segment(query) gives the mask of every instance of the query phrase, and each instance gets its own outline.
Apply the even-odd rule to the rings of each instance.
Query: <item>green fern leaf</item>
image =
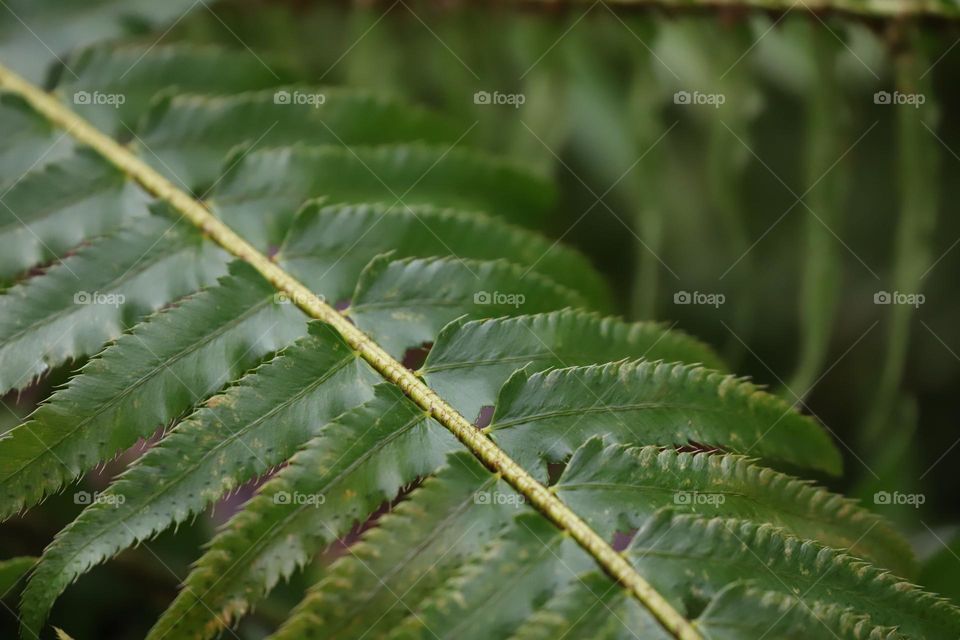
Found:
[[[600,532],[609,536],[641,527],[657,509],[668,506],[676,511],[710,516],[722,512],[727,516],[774,525],[800,538],[820,541],[894,570],[900,575],[912,575],[917,571],[911,548],[882,519],[837,494],[831,494],[808,483],[760,466],[741,456],[700,453],[683,453],[657,447],[630,448],[623,445],[605,445],[600,438],[593,438],[578,448],[554,488],[555,492],[579,512],[605,523],[597,526]],[[614,511],[621,513],[619,521],[608,517]],[[633,511],[622,511],[628,503]]]
[[[424,257],[448,254],[476,260],[494,260],[508,254],[512,261],[557,282],[563,282],[601,310],[609,310],[611,306],[610,294],[602,278],[585,258],[574,250],[549,242],[540,235],[485,215],[424,206],[349,205],[326,205],[322,200],[309,202],[300,211],[275,259],[314,290],[333,301],[348,300],[364,267],[378,254],[390,251],[393,257]]]
[[[530,513],[515,517],[509,528],[484,547],[440,586],[420,600],[410,615],[386,636],[392,640],[440,637],[453,637],[473,640],[492,637],[503,638],[534,612],[542,600],[577,571],[578,560],[590,562],[585,557],[569,558],[564,538],[559,531],[541,518]],[[496,617],[488,615],[492,611],[497,611]]]
[[[93,43],[116,37],[137,30],[131,27],[163,24],[181,18],[198,5],[187,0],[172,0],[162,3],[156,3],[149,0],[97,0],[74,4],[43,0],[4,0],[5,11],[11,15],[0,24],[0,58],[11,63],[19,72],[35,81],[42,81],[48,64],[59,61],[58,55]]]
[[[0,445],[0,494],[5,495],[3,518],[40,500],[98,464],[153,433],[160,425],[167,425],[256,364],[260,358],[292,342],[306,331],[303,316],[294,306],[276,303],[276,292],[252,269],[241,262],[230,266],[232,274],[218,285],[148,319],[87,363],[65,388],[56,391],[25,423],[10,431]]]
[[[560,637],[576,640],[627,640],[640,637],[646,640],[668,640],[673,637],[664,631],[647,612],[613,583],[603,574],[593,572],[579,576],[554,594],[535,612],[508,637],[512,640],[547,640]],[[751,610],[752,617],[757,612]]]
[[[432,472],[444,462],[444,453],[458,449],[456,439],[408,401],[394,386],[380,385],[371,401],[337,418],[290,460],[290,464],[278,473],[214,540],[186,581],[185,588],[150,633],[153,639],[169,635],[210,637],[218,628],[241,615],[281,579],[288,577],[315,553],[349,531],[355,521],[374,511],[381,502],[391,499],[402,486]],[[239,556],[250,558],[243,566],[237,566],[233,559]]]
[[[800,596],[801,600],[841,604],[869,617],[871,624],[896,629],[907,637],[955,637],[960,631],[960,619],[955,608],[945,600],[920,590],[902,579],[843,553],[810,541],[786,535],[775,527],[719,517],[702,518],[663,511],[647,521],[627,550],[633,562],[654,584],[674,598],[713,598],[727,585],[748,575],[752,584],[765,590]]]
[[[511,377],[500,390],[492,423],[486,429],[497,442],[541,478],[546,478],[546,461],[563,461],[577,446],[599,430],[625,443],[687,446],[691,444],[753,454],[766,459],[833,473],[840,472],[840,455],[824,432],[810,419],[799,414],[783,401],[760,391],[746,381],[690,365],[638,361],[562,369],[529,375],[521,370]],[[547,431],[558,433],[543,449],[536,433]]]
[[[749,582],[737,582],[723,589],[696,619],[696,627],[708,640],[738,640],[744,638],[760,638],[764,636],[786,640],[802,640],[822,636],[844,640],[895,640],[903,637],[893,629],[873,626],[867,617],[855,614],[840,606],[821,602],[803,603],[796,597],[749,587]],[[544,640],[561,637],[577,640],[629,640],[637,637],[666,640],[670,637],[634,602],[613,586],[605,576],[595,573],[583,576],[551,599],[511,636],[511,640]]]
[[[381,256],[371,261],[360,278],[348,312],[357,325],[376,339],[393,357],[402,357],[407,348],[430,342],[447,323],[461,316],[483,317],[519,314],[521,309],[534,313],[570,306],[584,306],[585,302],[579,294],[535,273],[528,273],[521,267],[502,260],[482,262],[457,258],[391,260],[391,256]]]
[[[51,541],[29,576],[21,607],[22,635],[40,634],[58,596],[90,568],[197,515],[246,483],[261,482],[260,490],[215,536],[148,637],[210,638],[234,624],[276,588],[353,530],[367,529],[339,560],[313,568],[315,583],[274,635],[275,639],[380,637],[657,638],[807,637],[813,627],[843,638],[950,638],[960,636],[960,610],[891,574],[915,572],[909,546],[888,524],[853,503],[781,471],[840,472],[840,454],[822,427],[783,402],[730,374],[710,347],[660,324],[626,322],[598,315],[614,306],[603,279],[581,255],[537,234],[557,197],[553,185],[538,174],[468,148],[473,129],[398,100],[338,89],[296,85],[234,52],[195,46],[108,46],[100,43],[66,59],[76,67],[51,74],[54,94],[65,101],[79,92],[104,91],[130,97],[118,110],[78,104],[80,112],[130,145],[120,145],[0,64],[0,132],[0,176],[11,215],[0,212],[0,280],[18,280],[0,298],[0,391],[19,389],[54,367],[94,355],[22,424],[0,437],[0,518],[28,508],[162,427],[159,439]],[[115,34],[117,4],[103,0],[77,20],[103,19],[102,34]],[[419,371],[403,367],[411,350],[430,351]],[[162,18],[170,9],[136,5],[131,10]],[[65,36],[66,48],[90,43]],[[22,572],[29,559],[9,564]]]
[[[318,551],[349,531],[352,522],[417,478],[434,472],[442,461],[442,454],[456,447],[448,434],[391,387],[381,386],[374,400],[334,421],[281,471],[224,530],[190,575],[179,598],[154,629],[156,639],[171,633],[206,637],[241,614]],[[618,525],[637,526],[664,504],[673,505],[676,491],[709,491],[731,495],[729,513],[756,516],[758,523],[773,522],[838,545],[860,544],[887,559],[906,549],[902,540],[883,526],[878,519],[804,483],[750,465],[744,458],[681,454],[649,448],[640,451],[645,460],[638,465],[631,451],[618,446],[606,448],[595,438],[579,449],[553,491],[575,504],[586,517],[609,524],[597,527],[604,536],[613,536]],[[533,447],[547,448],[559,433],[546,429],[532,433]],[[643,494],[616,483],[631,472],[630,481],[651,484]],[[248,558],[244,566],[235,566],[235,557]],[[669,489],[656,493],[651,490],[658,484]],[[410,456],[425,466],[410,466]],[[507,553],[503,560],[510,563],[516,555]],[[607,483],[595,488],[598,475]],[[683,386],[684,378],[676,378],[678,388]],[[582,570],[591,568],[587,559]],[[765,493],[763,484],[773,485]],[[881,529],[868,538],[877,525]]]
[[[4,92],[0,92],[0,137],[4,142],[0,151],[0,184],[6,189],[21,179],[26,172],[42,167],[45,163],[52,162],[69,156],[73,147],[73,141],[32,110],[20,97]]]
[[[476,539],[489,540],[516,514],[516,508],[504,501],[493,501],[483,509],[476,508],[476,496],[482,492],[500,495],[515,495],[507,485],[492,475],[475,459],[463,453],[454,453],[441,471],[427,479],[412,500],[402,502],[342,558],[331,567],[328,573],[313,587],[272,639],[283,640],[331,638],[340,639],[355,638],[365,633],[375,636],[384,636],[411,612],[396,598],[401,593],[404,601],[417,602],[454,575],[465,560],[476,551]]]
[[[657,360],[698,364],[717,370],[725,369],[718,356],[706,345],[677,331],[655,323],[628,323],[579,310],[568,310],[547,314],[472,321],[459,320],[449,323],[439,334],[420,372],[426,381],[463,414],[469,417],[477,416],[483,406],[493,406],[501,386],[518,368],[533,373],[551,368],[597,364],[623,358]]]
[[[144,118],[137,141],[144,149],[144,156],[161,172],[176,180],[186,179],[191,189],[205,188],[216,182],[220,174],[220,164],[229,151],[246,141],[259,151],[296,144],[311,145],[374,145],[420,141],[453,144],[462,132],[445,119],[396,100],[329,87],[286,86],[278,89],[222,96],[200,95],[177,95],[159,101]]]
[[[0,203],[0,281],[11,279],[32,267],[60,260],[72,249],[88,238],[103,235],[114,230],[127,220],[148,215],[146,194],[128,181],[122,173],[95,155],[85,151],[26,174],[22,179],[9,187]]]
[[[354,552],[338,561],[304,600],[276,637],[351,637],[350,627],[394,638],[483,635],[489,630],[470,616],[496,609],[496,637],[543,638],[574,631],[573,637],[667,637],[646,612],[605,576],[590,573],[590,563],[580,548],[565,543],[552,547],[563,538],[530,512],[516,493],[487,491],[493,478],[488,471],[471,467],[453,456],[437,477],[445,482],[440,488],[429,482],[383,521]],[[663,509],[648,519],[628,549],[632,561],[697,622],[707,638],[731,633],[731,607],[759,614],[739,627],[780,630],[787,637],[807,637],[811,617],[802,614],[788,615],[794,606],[807,611],[844,637],[895,637],[894,626],[911,638],[918,632],[910,615],[924,602],[923,626],[936,637],[952,637],[958,626],[957,612],[944,602],[862,562],[812,542],[787,536],[769,524],[758,525],[739,520],[677,515]],[[619,493],[597,520],[630,512],[650,497],[641,492]],[[486,518],[487,525],[502,529],[492,542],[483,543],[489,536],[466,531],[458,521],[469,518]],[[449,550],[460,555],[447,564],[443,548],[433,548],[446,526],[469,541],[460,541]],[[382,555],[387,542],[377,534],[411,541],[414,552]],[[438,492],[460,496],[454,521],[449,508],[433,514]],[[408,570],[424,557],[440,558],[437,570],[427,570],[422,587],[416,573]],[[593,474],[601,475],[606,459],[589,454],[595,467]],[[525,541],[521,549],[494,551],[497,545],[510,545],[512,540]],[[377,622],[355,619],[361,608]],[[598,599],[605,605],[590,618]]]
[[[869,617],[855,614],[837,605],[821,602],[806,603],[794,596],[751,588],[748,583],[734,583],[719,593],[698,619],[698,624],[708,640],[734,640],[745,637],[761,636],[765,633],[771,637],[801,640],[810,637],[811,633],[820,634],[824,632],[842,640],[893,640],[905,637],[892,627],[882,627],[871,625]]]
[[[97,352],[103,343],[114,338],[148,314],[180,296],[187,294],[212,281],[223,272],[226,261],[223,252],[202,241],[199,233],[158,216],[151,216],[139,221],[136,228],[127,228],[82,249],[42,275],[10,288],[0,299],[0,355],[5,365],[0,372],[0,392],[22,388],[48,369],[72,358]]]
[[[6,597],[14,588],[36,562],[36,558],[23,556],[12,558],[0,561],[0,598]]]
[[[246,52],[224,49],[220,47],[181,43],[169,45],[163,43],[107,45],[101,43],[82,50],[64,61],[71,71],[63,71],[55,92],[62,100],[73,103],[75,110],[100,128],[113,132],[123,139],[129,138],[132,131],[142,131],[139,123],[155,98],[171,90],[182,92],[200,92],[210,95],[223,95],[272,87],[284,81],[285,75],[277,76],[277,64],[267,65]],[[122,99],[100,104],[92,97],[96,94],[107,96],[122,96]]]
[[[345,149],[332,146],[309,147],[298,145],[282,149],[258,151],[227,159],[224,165],[227,169],[210,198],[211,208],[225,221],[256,245],[264,248],[282,241],[296,212],[306,200],[321,196],[332,202],[362,203],[375,202],[395,206],[432,205],[437,207],[486,212],[502,216],[516,224],[533,228],[543,220],[554,199],[554,192],[549,183],[529,172],[512,165],[454,147],[438,147],[393,145],[374,148]]]
[[[325,325],[311,324],[311,334],[241,380],[176,427],[169,436],[136,462],[70,525],[62,531],[44,553],[25,591],[22,618],[24,627],[38,632],[55,597],[79,574],[130,545],[150,537],[170,525],[179,523],[216,498],[283,462],[324,423],[345,410],[364,401],[374,375],[340,339]]]
[[[172,632],[208,634],[246,611],[259,598],[337,536],[346,534],[354,520],[371,511],[382,501],[390,499],[403,486],[435,470],[443,460],[442,454],[454,446],[449,434],[408,403],[393,387],[379,386],[373,401],[338,418],[291,460],[291,464],[263,487],[260,494],[224,529],[187,579],[184,591],[152,631],[156,638]],[[472,384],[466,371],[460,380],[453,369],[447,379],[452,387],[466,388]],[[276,496],[324,497],[322,504],[307,500],[295,505]],[[411,458],[424,466],[409,467],[404,452],[420,452]],[[333,471],[337,485],[356,487],[341,492],[330,487]],[[251,559],[243,566],[236,566],[232,559],[239,556]],[[578,319],[575,314],[560,312],[564,318]],[[196,594],[203,594],[203,604],[198,602]],[[586,313],[578,316],[596,319]]]

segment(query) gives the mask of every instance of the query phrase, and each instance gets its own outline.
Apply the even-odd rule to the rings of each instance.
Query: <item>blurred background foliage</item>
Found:
[[[733,370],[766,384],[822,421],[840,443],[847,464],[844,478],[820,480],[873,506],[876,491],[924,494],[922,506],[874,505],[911,536],[921,557],[932,557],[919,582],[959,599],[960,544],[953,542],[960,516],[956,395],[960,385],[960,218],[953,213],[960,189],[960,131],[954,115],[960,106],[960,24],[941,20],[872,19],[797,10],[775,13],[734,9],[683,12],[592,3],[492,5],[404,0],[357,4],[229,0],[208,7],[202,0],[166,31],[141,19],[123,19],[121,40],[144,43],[211,42],[249,52],[282,83],[349,85],[401,96],[452,115],[469,140],[553,176],[562,192],[547,233],[585,252],[610,277],[625,318],[661,320],[707,340],[724,354]],[[79,637],[139,638],[171,598],[197,547],[248,489],[174,537],[170,533],[89,574],[58,603],[53,620],[69,618]],[[3,528],[3,557],[36,553],[80,508],[61,495]],[[19,58],[36,74],[44,55],[10,16],[0,16],[0,56]],[[257,637],[285,614],[300,583],[279,590],[240,628],[241,637]],[[1,430],[29,411],[36,392],[8,398]],[[878,291],[924,295],[920,306],[874,304]],[[103,35],[76,25],[63,36],[63,52]],[[924,96],[922,106],[877,104],[877,91]],[[677,304],[683,293],[723,294],[723,305]],[[676,93],[724,96],[721,104],[677,104]],[[522,96],[522,104],[478,104],[476,93]],[[95,486],[123,467],[123,458],[87,482]],[[66,373],[53,372],[40,387],[62,383]]]

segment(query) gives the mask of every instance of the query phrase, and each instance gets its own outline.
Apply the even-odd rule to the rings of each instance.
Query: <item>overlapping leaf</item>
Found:
[[[0,392],[26,387],[36,376],[75,357],[96,353],[102,345],[162,306],[211,282],[225,270],[225,253],[208,243],[193,229],[160,216],[150,216],[112,236],[103,238],[56,264],[43,274],[10,288],[0,299],[0,356],[4,363],[0,376]]]
[[[146,195],[119,171],[91,153],[85,151],[26,174],[23,179],[9,186],[0,201],[0,281],[9,280],[33,266],[62,260],[67,253],[86,239],[114,231],[123,221],[148,214]]]
[[[84,366],[65,388],[59,390],[0,445],[4,454],[0,459],[0,490],[5,496],[3,516],[33,504],[87,470],[171,422],[256,364],[260,358],[292,342],[306,331],[302,314],[290,304],[277,304],[276,292],[246,264],[234,263],[231,277],[136,326]]]

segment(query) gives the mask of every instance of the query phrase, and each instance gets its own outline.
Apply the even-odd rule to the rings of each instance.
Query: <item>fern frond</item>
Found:
[[[7,188],[22,178],[27,171],[41,168],[45,163],[52,162],[70,155],[74,145],[73,141],[64,133],[58,130],[28,106],[23,98],[5,91],[0,91],[0,136],[4,141],[0,153],[0,184]]]
[[[714,597],[695,621],[695,626],[708,640],[739,640],[743,638],[760,638],[764,636],[787,640],[802,640],[822,636],[846,640],[892,640],[903,638],[895,629],[871,625],[869,618],[852,612],[841,606],[822,602],[802,603],[797,597],[776,592],[758,590],[745,581],[731,584]],[[637,637],[659,639],[669,638],[634,601],[627,598],[602,575],[595,573],[581,577],[551,599],[511,636],[511,640],[544,640],[561,637],[577,640],[630,640]]]
[[[136,145],[142,145],[144,157],[159,171],[174,180],[189,179],[189,187],[196,190],[211,186],[220,177],[220,165],[231,150],[244,143],[261,150],[299,144],[312,146],[377,145],[420,141],[426,143],[453,144],[462,133],[443,117],[389,98],[329,87],[285,86],[260,91],[227,95],[176,95],[159,100],[144,117]]]
[[[333,301],[347,300],[353,292],[359,275],[371,260],[381,253],[388,252],[395,258],[438,256],[448,254],[475,260],[495,260],[509,254],[512,262],[573,289],[597,308],[608,311],[612,305],[608,288],[594,267],[578,252],[547,240],[538,234],[485,214],[424,206],[388,205],[328,205],[325,200],[307,202],[299,212],[283,244],[274,258],[309,287]]]
[[[314,637],[349,637],[364,630],[394,638],[445,636],[487,637],[488,628],[478,622],[466,624],[475,613],[498,610],[496,637],[543,638],[569,633],[574,637],[667,637],[643,609],[603,574],[589,574],[590,564],[579,547],[560,543],[565,539],[530,513],[518,494],[490,492],[496,477],[472,467],[454,454],[436,477],[442,484],[429,480],[346,556],[337,562],[300,605],[275,638]],[[786,535],[775,526],[727,518],[679,515],[663,508],[647,519],[626,553],[694,622],[706,637],[742,637],[735,634],[772,630],[786,637],[810,637],[812,620],[845,638],[915,637],[919,629],[914,614],[925,610],[922,624],[933,637],[952,637],[957,628],[956,611],[947,603],[863,562],[813,542]],[[635,491],[612,496],[586,516],[593,522],[632,512],[651,497]],[[389,546],[381,536],[418,541],[412,553],[382,554]],[[471,518],[486,518],[486,526],[502,530],[496,537],[466,529]],[[417,580],[424,557],[439,558],[437,570],[427,569],[423,586]],[[440,544],[449,544],[449,534],[475,541],[457,541],[448,550],[457,557],[447,562]],[[605,460],[591,453],[596,475],[603,475]],[[451,502],[446,509],[435,507],[444,493]],[[504,551],[515,539],[522,548]]]
[[[598,430],[623,443],[642,444],[700,445],[753,454],[766,459],[837,474],[840,470],[841,456],[822,429],[810,419],[794,411],[787,403],[758,389],[745,380],[686,364],[639,361],[560,369],[530,375],[522,370],[513,375],[500,390],[492,423],[487,428],[493,439],[542,479],[546,477],[546,462],[563,461],[578,445]],[[558,434],[543,448],[537,433],[550,431]]]
[[[79,574],[130,545],[149,538],[170,525],[180,523],[228,491],[282,463],[326,421],[365,400],[374,375],[327,325],[311,324],[311,334],[249,374],[180,424],[125,472],[102,495],[103,499],[84,510],[47,548],[24,594],[23,624],[38,631],[54,599]]]
[[[0,597],[5,597],[26,574],[35,563],[37,558],[25,556],[7,559],[0,561]]]
[[[407,347],[430,342],[448,322],[465,315],[471,318],[519,314],[521,310],[534,313],[558,309],[569,306],[585,306],[585,301],[579,294],[535,273],[526,273],[522,267],[503,260],[482,262],[451,257],[445,258],[392,260],[388,254],[373,259],[361,275],[348,312],[349,317],[395,358],[401,358]]]
[[[557,196],[552,183],[534,172],[467,148],[472,128],[399,101],[346,91],[293,85],[263,72],[246,76],[247,63],[211,48],[94,48],[79,54],[77,79],[54,78],[59,97],[97,85],[131,95],[131,104],[114,114],[84,110],[96,123],[132,140],[126,147],[2,65],[0,110],[22,129],[2,150],[0,173],[37,167],[9,192],[48,248],[21,244],[0,225],[0,248],[22,248],[0,274],[11,279],[58,256],[63,262],[29,272],[0,298],[0,391],[17,389],[56,365],[99,352],[23,424],[0,438],[0,517],[28,508],[163,425],[170,429],[53,539],[35,566],[22,598],[22,633],[40,633],[57,596],[88,569],[189,519],[245,483],[262,480],[259,492],[219,530],[148,637],[214,637],[328,547],[378,518],[338,561],[316,568],[317,581],[275,637],[576,637],[723,638],[770,628],[781,637],[800,636],[817,620],[839,637],[957,637],[960,610],[878,567],[913,572],[908,546],[885,522],[839,496],[761,465],[839,473],[840,454],[819,424],[741,378],[732,377],[710,347],[660,324],[632,324],[591,313],[612,307],[602,278],[583,257],[536,234]],[[283,104],[276,91],[323,92],[322,105]],[[411,348],[431,350],[420,371],[401,363]],[[46,155],[42,147],[59,136],[51,122],[73,138]],[[120,70],[139,54],[145,65],[126,80]],[[84,292],[123,304],[81,304]],[[714,497],[714,505],[676,499],[690,493]],[[226,75],[206,88],[202,82],[222,64]],[[92,147],[64,159],[76,144]]]
[[[476,416],[483,406],[493,406],[500,386],[519,368],[532,373],[552,368],[598,364],[623,358],[657,360],[698,364],[717,370],[726,369],[719,357],[706,345],[678,331],[650,322],[630,323],[579,310],[565,310],[547,314],[471,321],[459,320],[449,323],[439,334],[420,372],[427,382],[466,416]]]
[[[262,357],[290,343],[305,332],[304,317],[293,305],[277,303],[276,291],[245,263],[237,262],[230,266],[231,275],[221,279],[219,285],[197,294],[139,324],[90,361],[63,388],[58,390],[23,424],[11,430],[0,444],[0,490],[6,497],[2,518],[33,504],[95,466],[176,419],[255,365]]]
[[[799,640],[810,637],[811,633],[821,634],[825,632],[843,640],[894,640],[905,637],[894,627],[881,627],[872,624],[869,617],[854,612],[841,606],[820,601],[808,603],[795,596],[773,591],[761,591],[744,582],[732,584],[724,589],[712,600],[697,622],[698,626],[703,629],[706,638],[713,640],[729,640],[766,633],[772,637]]]
[[[287,578],[317,552],[349,532],[354,523],[374,511],[381,502],[391,500],[403,486],[443,465],[444,454],[459,448],[455,438],[415,406],[393,385],[378,385],[372,400],[332,421],[296,455],[218,535],[187,578],[184,589],[151,632],[151,639],[173,635],[211,637],[216,629],[238,618],[282,578]],[[238,566],[233,559],[242,556],[250,560]]]
[[[453,146],[393,145],[371,148],[348,149],[336,146],[296,146],[252,152],[225,160],[226,170],[210,197],[210,209],[243,236],[262,248],[282,242],[297,210],[306,200],[322,196],[332,203],[384,203],[389,206],[424,205],[490,213],[527,227],[536,227],[542,222],[555,198],[553,187],[537,175],[508,163]]]
[[[196,4],[186,0],[171,0],[161,3],[144,0],[94,0],[77,4],[28,0],[4,0],[5,10],[11,16],[0,23],[0,58],[6,61],[20,73],[35,82],[43,81],[47,66],[60,60],[58,56],[93,43],[118,37],[142,29],[165,24],[183,17],[190,11],[198,8]]]
[[[65,101],[73,101],[75,110],[101,129],[105,129],[126,139],[133,130],[143,131],[140,122],[159,93],[174,90],[187,93],[198,92],[213,96],[268,88],[281,84],[284,80],[282,69],[275,64],[268,66],[246,52],[214,46],[183,43],[171,44],[155,43],[137,44],[96,43],[66,58],[65,63],[71,71],[63,71],[53,93]],[[73,100],[79,92],[124,96],[121,104],[97,104],[92,100]],[[213,163],[214,168],[222,156]]]
[[[87,239],[109,233],[128,220],[148,215],[146,194],[128,181],[123,173],[88,151],[82,151],[60,161],[48,164],[26,174],[6,190],[0,203],[0,281],[8,281],[30,268],[64,259],[67,253]]]
[[[632,562],[674,601],[687,597],[707,599],[717,595],[726,585],[747,574],[757,588],[797,596],[802,600],[841,604],[869,617],[871,624],[896,629],[907,637],[955,637],[960,631],[956,608],[944,599],[922,591],[901,578],[843,553],[814,542],[783,534],[778,528],[768,524],[759,525],[736,519],[719,517],[705,518],[662,511],[647,521],[627,550]]]
[[[478,543],[480,550],[443,583],[419,601],[409,616],[386,636],[392,640],[421,638],[425,640],[436,636],[475,639],[490,637],[504,638],[538,608],[538,604],[576,571],[577,562],[564,547],[567,542],[561,532],[543,519],[531,513],[515,517],[507,529],[487,544]],[[497,611],[496,617],[488,615],[492,611]]]
[[[395,597],[401,593],[403,601],[417,602],[455,575],[462,563],[476,551],[476,539],[489,540],[517,513],[514,505],[495,500],[481,509],[476,508],[476,496],[480,493],[516,495],[508,485],[491,474],[473,457],[461,452],[452,454],[443,469],[426,480],[413,499],[402,502],[343,557],[339,559],[311,590],[271,640],[288,640],[312,638],[348,639],[367,633],[383,637],[409,614],[409,609]]]
[[[623,445],[605,445],[600,438],[592,438],[576,451],[553,489],[570,506],[604,524],[597,527],[603,535],[612,536],[617,532],[638,529],[657,509],[669,506],[675,511],[711,516],[719,513],[749,521],[772,524],[802,539],[817,540],[894,570],[900,575],[912,575],[917,571],[912,551],[900,535],[896,534],[885,521],[842,496],[828,492],[809,483],[758,465],[748,458],[730,454],[692,453],[654,447],[633,448]],[[612,512],[620,513],[619,519],[609,517]]]
[[[576,640],[625,640],[639,638],[654,640],[668,640],[672,637],[663,631],[642,607],[638,606],[604,575],[597,573],[588,573],[578,577],[549,598],[529,618],[507,637],[513,640],[547,640],[560,637]],[[707,630],[698,628],[702,633]]]
[[[202,236],[192,229],[160,216],[149,216],[111,236],[104,237],[50,268],[47,272],[10,288],[0,299],[0,356],[4,363],[0,376],[0,392],[23,388],[50,368],[77,357],[96,353],[104,343],[115,338],[142,318],[166,304],[211,282],[225,271],[226,257],[222,251],[203,241]]]

